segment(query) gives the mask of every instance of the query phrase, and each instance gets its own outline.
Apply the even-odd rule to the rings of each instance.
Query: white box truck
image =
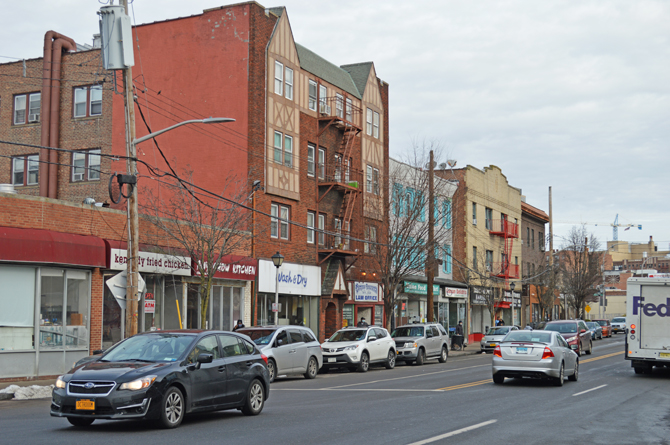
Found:
[[[625,347],[625,359],[630,360],[636,374],[650,373],[654,366],[663,366],[670,367],[670,274],[657,274],[652,276],[643,278],[629,278],[627,282],[627,308],[626,319],[628,327],[626,334]]]

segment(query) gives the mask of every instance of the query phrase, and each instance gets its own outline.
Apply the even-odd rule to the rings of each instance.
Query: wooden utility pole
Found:
[[[430,151],[429,172],[429,225],[428,229],[427,258],[426,268],[427,272],[427,322],[434,322],[433,284],[435,271],[434,268],[434,211],[434,155],[433,150]]]
[[[138,218],[137,183],[132,185],[132,193],[127,202],[128,236],[127,256],[128,256],[126,304],[126,338],[138,333],[139,274],[138,270],[139,262],[139,246],[138,237],[139,233]],[[124,102],[126,117],[126,129],[127,163],[128,175],[137,176],[135,139],[136,139],[132,68],[128,65],[123,71]],[[128,0],[122,0],[126,15],[129,15]]]

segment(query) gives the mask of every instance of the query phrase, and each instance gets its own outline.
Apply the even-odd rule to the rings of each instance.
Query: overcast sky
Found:
[[[642,229],[619,230],[619,241],[646,242],[652,235],[662,251],[670,249],[670,188],[666,176],[670,161],[670,1],[650,1],[450,1],[288,0],[278,3],[260,3],[267,7],[286,6],[295,40],[337,65],[373,60],[378,76],[390,84],[390,155],[399,158],[417,141],[436,141],[460,167],[470,164],[480,169],[492,164],[500,167],[511,185],[522,189],[528,203],[548,212],[548,186],[552,186],[556,246],[572,225],[584,222],[602,243],[613,238],[612,227],[592,224],[613,222],[617,213],[621,224],[642,224]],[[0,21],[0,63],[17,58],[41,58],[44,33],[51,29],[88,45],[99,28],[96,12],[107,0],[25,0],[4,3]],[[204,9],[232,3],[219,0],[134,0],[131,18],[135,24],[199,14]]]

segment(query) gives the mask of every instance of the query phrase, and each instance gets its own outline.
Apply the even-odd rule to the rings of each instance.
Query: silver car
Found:
[[[489,329],[489,330],[480,342],[480,350],[482,353],[487,352],[492,352],[498,344],[509,332],[518,330],[518,327],[514,326],[497,326]]]
[[[552,380],[556,386],[562,386],[566,374],[571,381],[577,381],[579,362],[578,356],[570,347],[560,333],[553,331],[532,331],[521,330],[511,332],[495,347],[492,365],[492,376],[494,383],[499,384],[504,382],[505,377],[522,378],[526,377]]]
[[[435,323],[428,324],[411,324],[398,327],[391,334],[396,344],[397,356],[396,361],[403,361],[408,364],[413,363],[417,365],[423,365],[426,359],[437,358],[440,363],[445,363],[448,357],[449,339],[447,332],[442,325]]]
[[[239,329],[235,332],[249,336],[263,354],[269,357],[267,363],[271,383],[278,376],[294,374],[301,374],[308,379],[314,379],[323,364],[323,357],[321,347],[314,334],[309,328],[301,326],[264,326],[260,327],[251,327]]]

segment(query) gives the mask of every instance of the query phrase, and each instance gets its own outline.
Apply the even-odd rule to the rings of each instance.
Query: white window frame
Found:
[[[344,106],[344,98],[342,94],[336,93],[336,98],[335,102],[336,106],[336,116],[340,118],[344,118],[344,112],[343,108]]]
[[[380,194],[379,175],[379,169],[375,168],[373,168],[373,174],[372,178],[373,188],[373,192],[376,196]]]
[[[318,241],[319,245],[324,245],[325,243],[325,232],[324,234],[325,226],[325,215],[323,214],[319,214],[318,217],[318,231],[319,229],[318,237]]]
[[[319,147],[318,152],[318,174],[319,179],[325,179],[325,149]]]
[[[41,93],[38,92],[32,93],[19,94],[14,96],[14,107],[12,121],[14,125],[20,125],[40,122]],[[23,112],[23,119],[18,121],[17,116],[19,112]],[[32,120],[29,118],[36,113],[37,118]],[[20,101],[24,102],[22,106],[17,105]]]
[[[285,67],[285,74],[284,78],[285,88],[284,87],[285,93],[285,97],[290,100],[293,100],[293,86],[294,78],[293,73],[294,75],[293,69],[289,68],[290,67]]]
[[[380,117],[379,113],[375,111],[374,113],[373,111],[373,137],[375,138],[379,138]]]
[[[346,114],[345,119],[350,122],[353,122],[353,102],[351,98],[347,97],[346,99],[345,112]]]
[[[274,131],[274,144],[273,157],[273,161],[278,164],[283,164],[283,134],[278,131]]]
[[[307,243],[312,244],[314,244],[315,240],[315,233],[314,229],[315,219],[315,212],[308,211],[307,214],[307,222],[306,224],[308,228],[307,231]]]
[[[284,67],[281,62],[275,60],[275,71],[274,80],[275,78],[274,86],[275,94],[279,95],[283,95],[283,80]]]
[[[276,204],[271,204],[271,237],[274,238],[278,238],[278,226],[279,206]]]
[[[100,158],[101,150],[99,149],[92,149],[73,152],[72,157],[71,182],[94,181],[99,181],[100,177],[101,157]],[[84,164],[78,165],[82,160]]]
[[[281,239],[288,240],[290,237],[289,227],[290,211],[289,207],[285,206],[280,206],[279,230],[280,228],[279,234]]]
[[[367,165],[366,170],[366,192],[368,193],[372,193],[372,183],[373,167],[369,165]]]
[[[308,94],[308,109],[314,111],[318,110],[317,109],[317,83],[313,80],[309,79]]]
[[[39,155],[23,155],[12,158],[12,165],[11,180],[13,185],[18,187],[23,186],[35,185],[39,183]],[[21,183],[15,182],[15,174],[18,172],[23,174]],[[35,172],[35,182],[30,182],[31,172]],[[16,168],[20,165],[20,170]]]
[[[307,163],[307,175],[311,177],[315,176],[315,158],[316,146],[312,144],[308,144]]]
[[[102,85],[90,85],[88,86],[78,87],[74,88],[73,97],[73,118],[82,118],[102,115]],[[77,111],[79,105],[84,107],[79,107],[86,111],[83,114]],[[94,106],[99,108],[99,112],[94,112]]]
[[[372,109],[368,108],[367,107],[366,116],[366,134],[369,136],[373,135],[372,134],[373,120],[373,113]]]
[[[288,135],[284,135],[284,165],[290,168],[294,167],[293,166],[293,138]]]

